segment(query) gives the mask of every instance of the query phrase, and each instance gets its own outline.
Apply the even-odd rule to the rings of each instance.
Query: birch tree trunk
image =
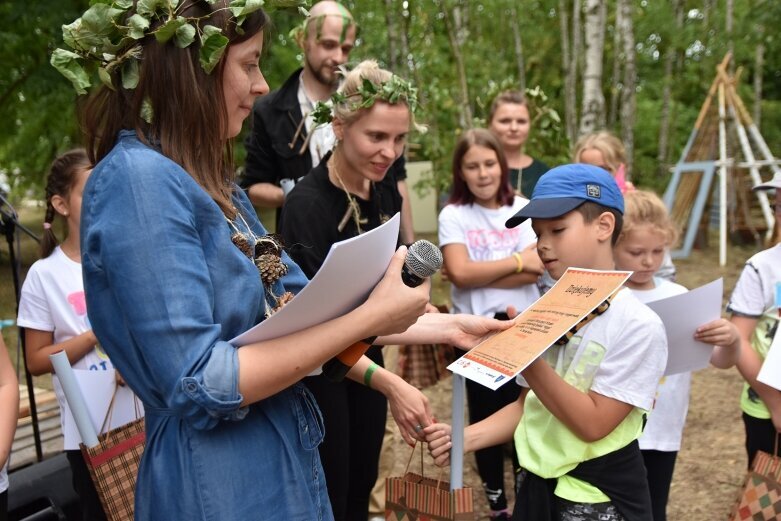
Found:
[[[753,85],[754,91],[753,120],[759,129],[761,122],[761,107],[763,96],[763,79],[764,57],[765,48],[764,43],[760,40],[755,49],[755,57]],[[758,28],[758,32],[761,38],[764,34],[764,26],[760,25]]]
[[[733,6],[734,8],[733,0],[726,0],[726,15],[725,26],[728,42],[728,51],[734,57],[729,63],[729,70],[733,72],[735,63],[734,54],[733,25],[734,16],[733,15],[734,11]]]
[[[572,68],[577,62],[572,60],[571,55],[570,30],[567,4],[566,0],[559,0],[559,17],[562,48],[562,71],[564,78],[565,128],[566,134],[570,143],[574,143],[577,125],[576,120],[575,81],[576,69]]]
[[[623,44],[624,64],[624,70],[621,93],[621,137],[626,149],[627,162],[626,167],[627,175],[631,177],[633,164],[634,130],[636,107],[636,92],[637,78],[635,41],[633,27],[633,0],[618,0],[617,8],[619,13],[618,20],[620,20],[619,30]]]
[[[605,0],[586,0],[585,31],[585,62],[583,78],[583,100],[579,134],[584,135],[604,126],[605,122],[605,101],[602,89],[603,59],[605,31],[606,8]]]
[[[459,80],[459,86],[461,97],[460,126],[463,128],[471,128],[473,119],[463,56],[462,49],[462,43],[465,38],[464,24],[464,18],[461,5],[454,6],[452,9],[452,21],[450,17],[447,6],[440,3],[441,11],[445,24],[450,45],[456,64],[457,72]]]
[[[662,103],[660,113],[660,122],[657,155],[657,175],[663,177],[666,172],[667,164],[669,161],[669,139],[671,118],[672,88],[674,67],[678,53],[677,45],[672,42],[667,42],[667,47],[664,60],[664,75],[663,82]],[[683,27],[683,0],[672,0],[672,4],[675,20],[676,34],[680,34]]]
[[[619,99],[621,95],[619,87],[620,87],[621,62],[622,56],[622,34],[621,30],[623,21],[621,19],[623,13],[621,7],[621,0],[618,0],[616,8],[616,17],[613,44],[613,66],[610,85],[610,100],[607,121],[607,126],[612,128],[615,124],[618,116],[618,111]]]
[[[399,56],[397,50],[396,45],[399,40],[397,26],[394,14],[393,0],[385,0],[385,14],[387,30],[388,67],[391,72],[398,73],[399,71]]]
[[[526,86],[525,65],[522,42],[517,11],[515,7],[510,8],[511,19],[511,23],[513,31],[516,62],[518,73],[519,87],[521,92],[525,92]]]

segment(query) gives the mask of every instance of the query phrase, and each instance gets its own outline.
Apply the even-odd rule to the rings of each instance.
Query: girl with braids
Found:
[[[387,174],[389,168],[402,154],[412,122],[412,117],[409,84],[378,66],[375,61],[364,61],[347,74],[335,97],[333,109],[327,111],[324,122],[331,120],[338,144],[289,194],[283,207],[280,230],[293,258],[310,278],[319,270],[333,244],[375,228],[402,210],[402,200],[395,179]],[[336,519],[366,521],[369,508],[369,497],[378,474],[378,464],[384,433],[388,403],[404,438],[409,444],[418,436],[414,426],[430,424],[432,420],[427,398],[418,390],[393,373],[384,369],[380,346],[372,346],[348,376],[355,381],[332,382],[322,375],[308,377],[304,381],[317,399],[323,413],[326,435],[320,450],[329,494]],[[395,86],[400,94],[399,99],[384,101],[382,97],[383,86]],[[370,82],[376,88],[366,90],[364,82]]]
[[[112,38],[111,45],[54,54],[53,64],[70,63],[64,72],[84,90],[77,63],[68,62],[74,54],[103,71],[102,84],[82,106],[87,149],[96,166],[84,190],[85,211],[82,217],[83,272],[90,318],[96,334],[127,383],[145,404],[146,445],[139,468],[135,492],[135,518],[147,521],[181,519],[207,521],[282,520],[333,520],[317,448],[323,436],[322,416],[308,389],[297,382],[350,345],[373,334],[388,342],[408,342],[395,334],[411,329],[410,341],[430,342],[426,327],[410,327],[426,309],[429,284],[410,289],[401,282],[404,247],[393,256],[386,274],[363,304],[341,317],[270,340],[237,346],[229,341],[260,322],[300,291],[308,279],[273,237],[267,235],[246,195],[234,182],[231,147],[257,97],[269,91],[259,66],[267,18],[259,2],[219,0],[186,2],[117,2],[90,6],[90,22],[63,26],[72,45]],[[436,330],[454,343],[474,343],[489,331],[490,323],[464,320],[458,328],[453,321]],[[90,31],[97,25],[112,28],[98,40]]]
[[[112,369],[111,361],[99,346],[88,319],[82,275],[80,240],[80,220],[83,189],[92,169],[85,149],[74,149],[56,158],[50,167],[46,188],[46,210],[40,259],[31,266],[22,288],[17,324],[25,330],[27,367],[34,376],[53,372],[48,356],[63,349],[67,353],[70,363],[77,369],[103,371]],[[64,447],[72,472],[74,489],[81,499],[82,520],[106,519],[79,448],[80,438],[68,434],[75,431],[64,427],[72,418],[57,376],[53,374],[52,381],[60,408],[60,417],[64,434]],[[65,223],[66,239],[60,245],[52,229],[54,218],[61,218]]]

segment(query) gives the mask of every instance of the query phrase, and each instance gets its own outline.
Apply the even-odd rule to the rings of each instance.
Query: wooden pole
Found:
[[[726,157],[727,153],[726,148],[726,121],[725,98],[725,85],[723,81],[720,81],[718,87],[719,134],[719,157],[722,164],[719,168],[719,178],[720,183],[719,198],[719,261],[721,267],[726,266],[727,256],[727,176]]]

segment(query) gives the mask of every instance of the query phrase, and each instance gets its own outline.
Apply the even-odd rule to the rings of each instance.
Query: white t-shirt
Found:
[[[309,99],[304,87],[302,77],[299,81],[299,87],[297,93],[297,97],[300,107],[301,113],[304,117],[306,130],[311,135],[309,139],[309,149],[313,167],[319,165],[322,159],[335,145],[336,139],[331,123],[319,126],[313,130],[314,122],[312,114],[316,103]]]
[[[726,309],[731,313],[757,319],[757,323],[751,336],[751,346],[761,360],[765,359],[774,338],[778,334],[779,322],[779,305],[776,301],[776,295],[781,294],[781,244],[755,254],[748,260],[736,284]],[[769,419],[770,413],[765,404],[746,382],[741,393],[741,410],[754,418]]]
[[[456,243],[465,245],[470,259],[474,261],[491,261],[506,258],[537,241],[529,220],[514,228],[506,228],[504,222],[528,203],[527,199],[515,195],[512,206],[503,206],[498,209],[488,209],[477,204],[461,205],[450,204],[443,208],[439,216],[438,231],[440,248]],[[454,285],[450,286],[454,312],[486,316],[492,316],[498,312],[505,312],[508,304],[516,306],[519,312],[523,310],[538,299],[540,294],[536,284],[529,284],[510,289],[492,288],[458,288]]]
[[[680,451],[682,435],[688,410],[691,376],[690,371],[672,375],[664,376],[660,381],[654,406],[648,417],[644,431],[639,440],[641,450]],[[648,290],[630,290],[642,303],[647,303],[688,292],[685,287],[662,278],[654,277],[655,288]]]
[[[758,319],[768,312],[777,316],[775,305],[776,286],[781,283],[781,243],[771,248],[758,252],[747,261],[730,298],[727,307],[727,311]]]
[[[87,314],[81,267],[80,263],[74,261],[67,257],[58,246],[49,257],[36,261],[30,268],[22,288],[17,322],[19,326],[53,333],[53,343],[59,343],[81,334],[91,329]],[[104,351],[98,346],[72,365],[74,369],[103,371],[114,368]],[[66,401],[58,378],[53,375],[52,380],[56,396],[61,409],[62,432],[66,432],[65,423],[71,421],[71,415]],[[77,450],[80,440],[65,436],[64,450]]]

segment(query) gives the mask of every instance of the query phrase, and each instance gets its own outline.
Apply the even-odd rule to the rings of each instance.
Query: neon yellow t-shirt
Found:
[[[586,442],[579,438],[545,408],[532,390],[525,399],[523,415],[514,436],[520,466],[543,478],[558,478],[555,495],[577,503],[596,503],[609,501],[608,497],[593,485],[565,475],[580,463],[621,449],[639,437],[642,430],[643,414],[652,408],[657,386],[665,368],[667,353],[666,335],[660,318],[627,291],[620,291],[608,311],[596,318],[579,332],[565,347],[554,346],[545,353],[545,359],[566,382],[584,393],[591,391],[635,406],[625,419],[605,437],[595,442]]]

